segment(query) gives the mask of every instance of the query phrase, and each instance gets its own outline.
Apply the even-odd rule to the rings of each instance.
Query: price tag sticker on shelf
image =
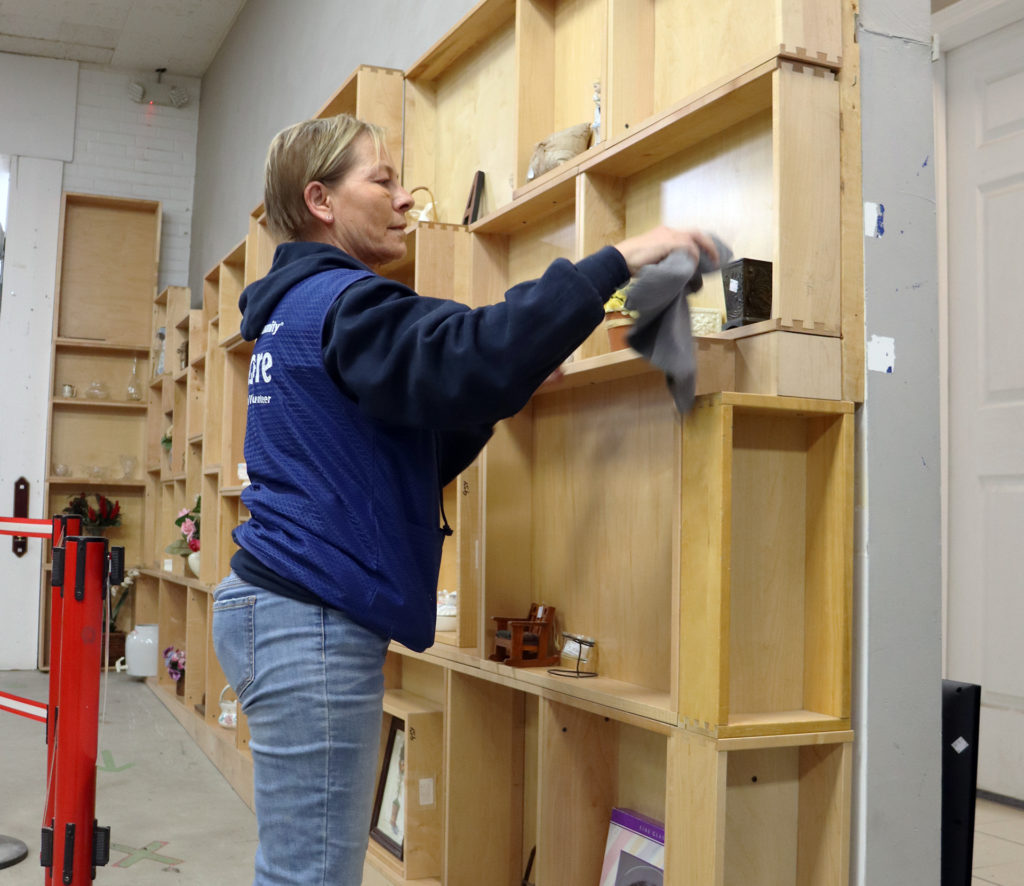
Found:
[[[426,806],[433,806],[435,801],[434,779],[431,777],[419,779],[419,804],[421,807]]]

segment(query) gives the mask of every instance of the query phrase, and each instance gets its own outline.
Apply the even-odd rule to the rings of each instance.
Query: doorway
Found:
[[[1024,313],[1024,284],[1017,264],[1024,253],[1024,18],[971,38],[944,53],[940,76],[945,126],[936,130],[945,152],[947,292],[944,307],[946,321],[946,426],[944,449],[946,498],[945,543],[946,604],[945,671],[949,678],[982,685],[978,788],[1024,802],[1024,571],[1020,562],[1024,521]]]

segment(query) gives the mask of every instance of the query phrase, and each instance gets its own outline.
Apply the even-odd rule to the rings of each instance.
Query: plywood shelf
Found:
[[[804,710],[777,711],[770,714],[730,714],[728,723],[717,730],[717,736],[723,738],[765,736],[791,733],[798,734],[838,731],[847,732],[850,728],[850,717],[841,718],[814,711]]]
[[[407,70],[405,82],[405,150],[403,158],[403,185],[408,189],[426,185],[434,195],[436,219],[446,223],[461,223],[475,171],[486,172],[480,210],[484,215],[510,201],[516,175],[514,119],[515,71],[515,0],[480,3],[433,51]]]
[[[146,402],[141,401],[95,400],[80,398],[70,398],[56,397],[51,399],[51,406],[58,409],[108,410],[135,412],[145,412],[147,408]]]
[[[190,588],[205,593],[211,594],[214,588],[200,581],[194,577],[161,569],[151,568],[140,569],[141,574],[167,582],[172,585],[183,588]],[[165,555],[170,557],[175,555]]]
[[[247,347],[251,347],[253,343],[243,338],[240,331],[236,331],[222,339],[221,346],[225,351],[230,352],[238,350],[243,350]]]
[[[770,59],[680,102],[674,107],[642,123],[616,140],[602,142],[547,173],[535,181],[516,189],[511,202],[494,210],[469,227],[475,233],[508,233],[543,218],[575,200],[575,177],[585,171],[618,177],[630,176],[680,153],[734,125],[772,108],[772,91],[771,74],[781,63],[776,59]]]
[[[777,58],[770,58],[753,67],[729,76],[724,80],[680,101],[670,108],[636,126],[612,143],[605,146],[603,151],[579,164],[582,171],[591,171],[616,177],[632,176],[761,113],[772,110],[773,104],[772,74],[782,65]]]
[[[821,744],[813,734],[807,744],[763,745],[733,745],[682,731],[669,742],[669,771],[682,789],[669,795],[666,812],[667,826],[676,821],[701,821],[703,826],[683,830],[680,840],[667,845],[667,865],[673,866],[683,883],[758,882],[767,871],[776,883],[806,883],[845,882],[847,878],[852,755],[850,740]]]
[[[549,698],[560,699],[568,703],[588,702],[608,713],[615,712],[632,715],[657,722],[674,725],[679,720],[670,693],[657,691],[641,686],[599,676],[591,678],[579,679],[552,675],[542,668],[530,668],[516,669],[500,666],[499,673],[511,679],[518,689],[529,692],[536,692]]]
[[[240,294],[245,284],[246,240],[242,240],[220,263],[219,266],[207,275],[206,279],[211,285],[215,281],[215,289],[218,301],[216,310],[211,306],[210,311],[218,316],[218,326],[220,337],[219,343],[223,348],[235,339],[241,319],[241,314],[238,304]]]
[[[517,243],[566,241],[562,256],[574,259],[658,223],[686,224],[677,206],[702,205],[703,226],[720,233],[739,255],[767,259],[773,263],[773,319],[757,329],[729,336],[735,338],[775,330],[838,336],[840,329],[838,269],[838,176],[839,162],[838,87],[830,71],[792,64],[774,55],[690,96],[613,139],[606,140],[514,192],[512,200],[490,207],[488,213],[469,228],[475,235],[509,236],[507,285],[536,274],[553,253],[546,249],[535,266],[514,254]],[[694,303],[724,310],[724,298],[717,275],[711,274]],[[748,180],[742,191],[732,189],[720,156],[744,167]],[[815,174],[800,177],[801,201],[793,199],[798,162]],[[798,244],[813,240],[831,246],[811,252]],[[587,343],[583,356],[593,356],[603,348]],[[727,208],[745,203],[744,213],[736,214]],[[794,232],[803,228],[809,233],[794,238]],[[571,218],[573,229],[563,234]]]
[[[446,33],[432,48],[413,64],[406,73],[406,78],[434,81],[458,61],[477,47],[493,39],[493,35],[515,19],[515,0],[483,0]]]
[[[55,349],[59,350],[110,353],[126,352],[133,354],[148,354],[151,346],[147,344],[143,345],[123,342],[111,342],[93,339],[82,339],[59,337],[53,341]]]
[[[72,477],[49,475],[46,480],[52,487],[73,487],[87,490],[120,489],[145,489],[145,481],[129,479],[107,479],[99,480],[82,477]]]
[[[681,591],[681,645],[680,714],[720,735],[757,731],[807,731],[806,721],[823,730],[847,727],[850,714],[850,626],[852,599],[852,517],[853,403],[722,393],[699,399],[684,428],[682,470],[681,557],[685,573]],[[774,515],[769,522],[753,517],[757,513]]]
[[[573,205],[576,194],[575,178],[578,173],[578,167],[567,163],[568,168],[561,167],[551,172],[546,180],[505,205],[494,210],[471,225],[470,230],[475,233],[513,233],[524,227],[542,220],[562,209]]]
[[[626,349],[597,356],[573,361],[562,365],[560,376],[549,380],[540,388],[535,396],[539,396],[586,385],[600,384],[660,371],[632,349]]]
[[[116,497],[121,507],[122,524],[104,531],[112,544],[124,547],[126,564],[144,561],[145,502],[149,479],[125,478],[120,455],[146,463],[146,400],[125,400],[130,377],[144,378],[149,374],[150,328],[156,285],[160,235],[161,207],[158,202],[72,193],[64,193],[61,200],[60,235],[53,314],[53,337],[50,366],[53,388],[47,403],[47,445],[43,513],[60,513],[73,493],[82,491]],[[40,666],[46,666],[49,647],[48,587],[40,592]],[[93,382],[105,387],[113,398],[92,400],[86,394]],[[69,398],[60,395],[65,384],[77,387],[77,397]],[[143,387],[144,398],[149,398],[152,389]],[[105,472],[111,476],[95,477],[94,471]],[[63,475],[53,473],[59,464]]]
[[[540,276],[557,257],[574,261],[660,223],[717,232],[740,256],[773,262],[772,319],[696,340],[697,404],[680,417],[660,372],[631,350],[612,352],[600,327],[519,414],[499,424],[481,456],[441,493],[454,536],[444,545],[438,588],[458,592],[458,622],[422,654],[391,644],[385,665],[385,718],[423,719],[438,736],[429,767],[440,799],[428,816],[432,855],[416,872],[371,842],[366,864],[376,882],[518,882],[533,845],[536,882],[596,882],[611,808],[630,805],[664,821],[667,835],[666,882],[800,882],[842,886],[849,824],[854,404],[844,398],[838,201],[852,174],[848,157],[840,183],[840,107],[856,111],[840,81],[839,21],[851,11],[834,0],[726,0],[713,13],[676,0],[482,0],[404,75],[363,65],[320,107],[320,117],[345,111],[384,124],[406,188],[429,187],[437,221],[409,225],[406,256],[382,273],[424,295],[480,306],[499,302],[511,285]],[[159,436],[171,422],[181,433],[174,463],[142,486],[156,528],[146,550],[157,563],[175,514],[200,492],[204,503],[202,581],[154,570],[146,576],[159,589],[161,644],[186,642],[204,673],[189,676],[184,705],[158,689],[229,769],[247,765],[246,728],[228,736],[193,706],[223,684],[210,639],[212,589],[229,567],[235,528],[248,517],[234,467],[244,460],[247,372],[253,345],[239,335],[238,294],[269,269],[275,246],[262,205],[249,214],[247,235],[204,278],[203,307],[186,324],[194,358],[189,370],[150,385],[147,461],[155,465]],[[597,638],[597,677],[578,679],[490,662],[495,617],[525,613],[533,601],[556,606],[562,628]],[[597,143],[530,181],[526,170],[534,143],[566,126],[592,120],[596,82],[602,99]],[[480,218],[460,224],[474,171],[486,173]],[[691,304],[725,309],[719,276],[710,273]],[[153,324],[185,330],[171,298],[154,305]],[[485,845],[455,837],[470,825],[489,835]],[[564,815],[565,796],[579,801]]]

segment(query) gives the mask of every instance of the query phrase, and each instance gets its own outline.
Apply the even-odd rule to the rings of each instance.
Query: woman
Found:
[[[384,656],[391,638],[419,652],[433,643],[436,587],[443,537],[450,532],[441,507],[441,489],[480,452],[496,422],[519,411],[537,388],[603,319],[603,302],[644,264],[658,262],[674,249],[715,251],[708,237],[661,227],[574,263],[558,259],[539,280],[515,286],[500,304],[473,310],[456,302],[422,297],[374,271],[405,254],[405,215],[414,202],[400,183],[378,128],[345,115],[297,124],[278,134],[269,147],[264,200],[270,229],[280,243],[267,276],[242,291],[242,335],[256,342],[250,367],[245,455],[250,482],[242,497],[252,516],[236,529],[232,572],[216,590],[213,629],[217,655],[246,713],[251,734],[259,840],[255,884],[359,884],[367,844],[380,731]]]

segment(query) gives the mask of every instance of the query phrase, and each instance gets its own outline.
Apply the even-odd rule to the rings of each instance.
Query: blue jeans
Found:
[[[232,573],[215,589],[213,636],[216,655],[247,716],[254,770],[254,795],[259,843],[255,860],[255,886],[360,886],[370,827],[382,717],[383,664],[388,642],[338,611],[289,599],[249,584]]]

